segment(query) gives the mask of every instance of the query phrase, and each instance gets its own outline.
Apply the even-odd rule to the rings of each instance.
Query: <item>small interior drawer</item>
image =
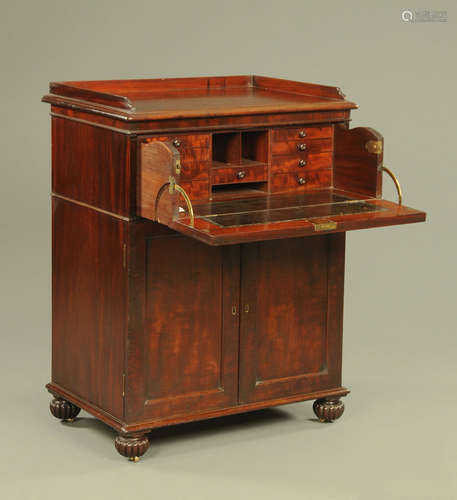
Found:
[[[311,153],[299,154],[288,156],[279,156],[273,157],[271,165],[271,172],[272,174],[293,172],[301,174],[313,170],[318,170],[331,168],[332,164],[332,156],[331,152],[324,152],[322,153]]]
[[[272,155],[289,155],[294,154],[327,152],[332,150],[332,138],[313,139],[309,140],[310,139],[302,138],[304,139],[291,141],[273,142],[271,146],[271,151]]]
[[[253,166],[245,167],[241,166],[233,167],[223,167],[213,168],[211,172],[212,185],[225,184],[235,184],[249,182],[261,182],[267,180],[267,165],[259,165],[257,166]]]
[[[315,127],[307,127],[281,128],[273,129],[272,134],[272,141],[289,141],[305,139],[322,138],[327,138],[332,137],[332,126]]]
[[[146,138],[145,142],[156,141],[169,142],[173,144],[178,150],[182,155],[182,150],[185,150],[195,148],[201,148],[206,149],[209,153],[211,141],[211,137],[210,134],[181,134],[179,135],[169,135],[153,136]]]
[[[321,170],[309,172],[305,172],[301,175],[294,172],[292,173],[276,174],[271,176],[270,181],[270,188],[271,192],[285,191],[290,190],[303,190],[321,188],[325,188],[331,186],[332,178],[332,169],[324,169],[326,170]]]

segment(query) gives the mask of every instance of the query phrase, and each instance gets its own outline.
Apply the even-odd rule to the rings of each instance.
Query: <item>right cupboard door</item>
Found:
[[[327,235],[267,241],[242,245],[241,262],[242,266],[241,301],[239,401],[244,403],[278,399],[341,387],[342,323],[344,272],[345,232]]]

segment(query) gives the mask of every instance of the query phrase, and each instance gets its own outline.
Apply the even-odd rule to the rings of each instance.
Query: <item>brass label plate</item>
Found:
[[[383,150],[383,142],[379,140],[368,140],[365,146],[367,151],[373,154],[381,154]]]
[[[313,224],[315,232],[316,231],[326,231],[333,230],[337,228],[337,222],[329,220],[324,220],[322,221],[317,221],[315,222],[311,221],[312,225]]]

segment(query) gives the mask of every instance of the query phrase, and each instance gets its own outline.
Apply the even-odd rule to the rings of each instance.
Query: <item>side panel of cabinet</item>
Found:
[[[135,194],[134,183],[135,175],[131,167],[135,162],[133,158],[135,151],[128,136],[109,130],[53,116],[52,123],[52,190],[56,194],[124,216],[133,215],[135,211]]]
[[[90,405],[94,405],[110,415],[119,419],[123,418],[123,381],[127,308],[127,273],[123,266],[123,250],[127,223],[111,216],[58,198],[53,197],[52,320],[53,339],[52,344],[52,382],[75,395]]]
[[[127,384],[127,421],[139,422],[227,407],[236,404],[238,385],[238,363],[239,317],[233,309],[239,302],[239,247],[212,247],[169,230],[158,224],[140,221],[138,228],[132,232],[130,255],[131,266],[129,349]]]
[[[242,265],[240,347],[240,403],[247,403],[341,387],[342,322],[345,237],[343,233],[339,234],[271,241],[242,245]]]

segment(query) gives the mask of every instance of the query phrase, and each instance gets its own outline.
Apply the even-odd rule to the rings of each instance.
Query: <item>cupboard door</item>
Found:
[[[187,237],[168,233],[147,239],[144,249],[144,268],[135,273],[140,278],[144,275],[144,318],[137,332],[131,331],[130,351],[134,354],[131,359],[129,377],[129,417],[136,420],[161,418],[232,406],[237,403],[238,381],[238,346],[239,318],[235,311],[239,301],[239,247],[212,247]]]
[[[240,381],[239,400],[244,403],[280,398],[341,387],[341,351],[345,237],[343,233],[330,235],[269,241],[242,245],[241,317],[240,330]]]

